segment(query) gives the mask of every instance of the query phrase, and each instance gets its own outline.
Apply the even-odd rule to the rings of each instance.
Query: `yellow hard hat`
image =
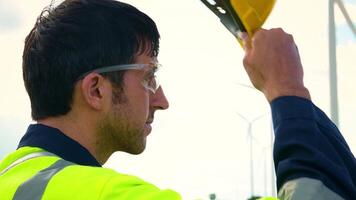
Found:
[[[276,0],[201,0],[207,7],[219,17],[221,21],[226,27],[239,41],[242,46],[242,42],[239,37],[239,33],[243,32],[247,32],[251,37],[254,32],[260,28],[266,20],[272,10]]]

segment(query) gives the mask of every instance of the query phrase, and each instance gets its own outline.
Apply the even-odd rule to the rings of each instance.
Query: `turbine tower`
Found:
[[[337,68],[336,47],[336,38],[335,15],[335,3],[337,4],[346,20],[351,30],[354,34],[356,37],[356,29],[349,15],[346,10],[346,9],[342,0],[329,0],[329,72],[330,94],[330,105],[331,117],[332,121],[337,125],[335,126],[339,126],[339,116],[338,101],[337,78]]]

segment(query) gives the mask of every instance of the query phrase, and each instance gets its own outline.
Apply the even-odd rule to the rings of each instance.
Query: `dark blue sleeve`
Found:
[[[320,180],[324,185],[342,197],[348,199],[356,199],[356,160],[338,129],[324,113],[309,100],[299,97],[287,96],[275,99],[271,104],[275,136],[274,151],[274,159],[277,178],[277,189],[279,190],[284,183],[291,180],[304,177]]]

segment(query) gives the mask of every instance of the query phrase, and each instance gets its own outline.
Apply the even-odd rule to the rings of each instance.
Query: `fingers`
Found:
[[[238,35],[238,36],[242,41],[243,43],[243,47],[246,52],[249,48],[250,50],[250,39],[248,35],[248,33],[244,32],[240,32]]]
[[[240,38],[243,40],[245,55],[243,62],[246,71],[251,81],[256,88],[264,93],[268,100],[270,101],[279,96],[294,95],[308,97],[303,84],[303,71],[298,51],[292,35],[285,33],[283,29],[279,28],[269,30],[261,29],[255,32],[254,37],[249,37],[246,33],[242,34]]]

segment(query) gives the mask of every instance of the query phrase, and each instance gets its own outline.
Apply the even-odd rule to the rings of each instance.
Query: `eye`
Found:
[[[150,70],[146,72],[144,78],[145,80],[149,80],[153,78],[155,75],[155,71],[154,70]]]
[[[154,87],[156,84],[156,75],[155,73],[157,70],[153,68],[147,72],[146,73],[143,80],[145,84],[149,87],[154,88]]]
[[[159,69],[160,65],[158,64],[153,64],[149,66],[145,69],[145,71],[144,76],[142,80],[143,85],[148,89],[152,91],[154,93],[157,89],[159,86],[159,82],[158,78],[159,74]]]
[[[151,74],[147,77],[147,82],[148,86],[152,87],[150,88],[155,88],[156,86],[156,75],[153,73]]]
[[[156,77],[156,73],[158,70],[158,68],[156,67],[152,67],[146,74],[146,78],[150,80],[155,78]]]

